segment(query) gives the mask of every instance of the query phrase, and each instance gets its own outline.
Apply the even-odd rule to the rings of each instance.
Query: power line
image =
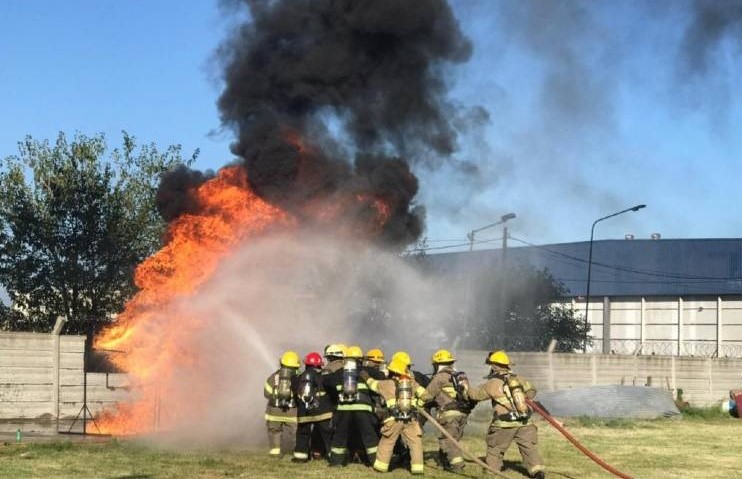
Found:
[[[683,274],[636,268],[610,264],[593,261],[592,264],[596,266],[624,272],[649,276],[655,276],[676,279],[701,280],[725,281],[736,280],[742,280],[742,278],[736,277],[715,277]],[[510,236],[510,239],[547,252],[553,255],[562,257],[582,263],[588,263],[588,260],[550,249],[546,247],[533,244],[519,238]]]
[[[742,281],[741,277],[717,277],[683,274],[671,272],[637,268],[593,261],[593,266],[615,271],[619,274],[639,275],[687,281],[663,281],[655,279],[647,280],[592,280],[596,282],[631,284],[631,283],[640,284],[654,283],[661,284],[705,284],[735,281]],[[587,264],[588,260],[551,249],[545,246],[537,245],[517,237],[508,236],[513,240],[533,248],[544,251],[552,256],[554,260],[573,266],[577,264]],[[469,241],[451,245],[439,246],[432,246],[408,249],[404,253],[409,254],[417,252],[445,250],[470,246]],[[472,244],[481,244],[501,241],[503,237],[478,240]],[[426,240],[426,242],[445,242],[462,240],[442,240]],[[570,281],[575,282],[584,281],[584,277],[580,279],[560,279],[564,281]]]
[[[423,251],[438,250],[449,249],[462,247],[466,247],[470,246],[471,242],[467,241],[465,243],[461,243],[452,245],[440,246],[431,246],[420,248],[415,248],[407,249],[404,253],[425,252]],[[486,243],[497,242],[502,241],[502,237],[497,238],[492,238],[474,241],[473,244],[481,244]]]

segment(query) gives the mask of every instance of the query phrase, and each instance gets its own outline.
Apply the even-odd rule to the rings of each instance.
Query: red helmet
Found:
[[[312,352],[307,354],[304,360],[304,364],[308,366],[318,367],[322,367],[322,358],[320,354],[316,352]]]

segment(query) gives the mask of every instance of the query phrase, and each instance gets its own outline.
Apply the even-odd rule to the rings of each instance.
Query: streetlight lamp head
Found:
[[[516,214],[514,213],[509,213],[504,215],[499,219],[504,222],[509,220],[512,219],[516,218]]]
[[[646,205],[645,204],[641,204],[636,206],[632,208],[630,210],[635,212],[646,207]]]

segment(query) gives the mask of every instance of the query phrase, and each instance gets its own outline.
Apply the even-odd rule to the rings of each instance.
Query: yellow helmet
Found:
[[[509,358],[505,352],[501,350],[497,350],[499,351],[494,351],[489,354],[487,359],[485,363],[490,365],[494,365],[509,369],[510,367],[510,362]]]
[[[346,351],[345,352],[345,357],[348,358],[360,359],[363,357],[363,353],[361,348],[357,345],[353,345],[353,346],[348,347]]]
[[[338,343],[336,344],[331,344],[326,346],[324,350],[324,357],[332,357],[345,358],[345,350],[346,348],[344,344]]]
[[[280,364],[285,367],[296,368],[300,368],[300,362],[299,357],[297,353],[293,351],[287,351],[282,354],[280,361]]]
[[[394,373],[400,375],[409,375],[408,366],[404,361],[399,358],[392,360],[387,367],[387,368],[390,373]]]
[[[408,366],[408,367],[413,365],[410,355],[406,352],[402,351],[395,352],[391,359],[391,362],[398,360],[402,362]]]
[[[433,354],[431,360],[431,364],[443,364],[452,363],[455,361],[455,357],[453,355],[450,351],[444,349],[440,349]]]
[[[384,359],[384,354],[380,349],[376,348],[369,350],[366,354],[365,359],[378,363],[384,362],[385,358]]]

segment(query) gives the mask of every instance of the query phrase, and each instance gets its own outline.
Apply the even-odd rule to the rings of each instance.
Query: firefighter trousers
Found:
[[[332,419],[325,419],[325,420],[314,422],[299,422],[296,434],[296,445],[294,451],[294,459],[307,460],[309,459],[312,435],[314,430],[318,430],[322,440],[325,451],[329,451],[330,440],[332,431]]]
[[[458,442],[462,439],[467,421],[467,415],[453,411],[450,411],[440,414],[437,420],[442,427]],[[438,437],[441,460],[444,466],[451,467],[461,467],[465,463],[461,449],[457,446],[441,432]]]
[[[351,441],[353,435],[360,435],[360,442],[363,446],[366,454],[368,463],[373,464],[376,458],[377,448],[379,440],[375,427],[377,422],[377,418],[372,412],[362,411],[352,411],[336,410],[333,416],[334,428],[331,443],[330,465],[346,465],[348,458],[348,447],[349,443],[356,443],[359,441]]]
[[[296,439],[297,424],[294,417],[292,421],[266,421],[269,444],[269,455],[274,456],[279,456],[282,454],[281,447],[283,434],[287,444],[294,444]]]
[[[542,458],[539,453],[537,445],[538,439],[536,426],[532,424],[527,425],[514,427],[502,427],[491,425],[486,436],[487,451],[486,456],[486,463],[496,470],[501,470],[503,463],[503,459],[505,452],[514,440],[518,447],[528,473],[532,475],[545,469]]]
[[[401,436],[409,449],[411,458],[410,465],[412,474],[422,474],[424,471],[424,465],[422,435],[422,430],[417,420],[401,421],[393,419],[389,419],[382,425],[381,432],[381,436],[378,447],[376,459],[373,465],[374,469],[380,472],[388,472],[390,462],[396,441]]]

